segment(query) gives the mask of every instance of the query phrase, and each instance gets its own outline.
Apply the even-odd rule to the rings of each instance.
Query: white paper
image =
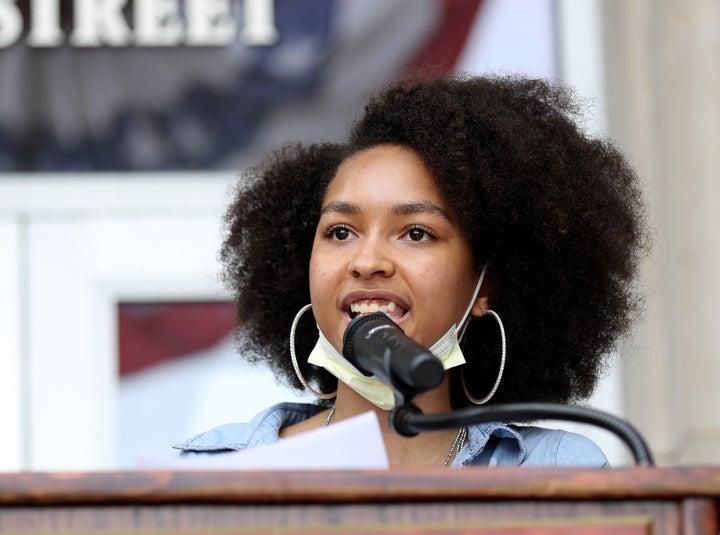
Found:
[[[331,425],[270,444],[239,452],[183,457],[147,452],[137,455],[137,468],[142,469],[199,470],[309,470],[332,469],[385,469],[389,466],[377,417],[374,412],[369,412]]]

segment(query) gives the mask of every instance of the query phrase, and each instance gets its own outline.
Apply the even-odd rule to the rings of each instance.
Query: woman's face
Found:
[[[358,314],[382,310],[413,339],[428,348],[455,323],[459,322],[470,302],[480,272],[474,263],[470,246],[447,203],[443,200],[422,160],[410,149],[393,145],[382,145],[359,152],[342,163],[324,195],[310,262],[310,288],[313,313],[320,328],[335,348],[342,352],[342,339],[348,323]],[[472,313],[479,315],[482,303],[478,300]]]

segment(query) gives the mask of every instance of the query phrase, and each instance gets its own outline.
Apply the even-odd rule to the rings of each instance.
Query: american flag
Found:
[[[280,38],[271,46],[248,46],[239,39],[224,47],[75,46],[67,39],[60,46],[37,48],[22,39],[0,50],[0,172],[67,171],[138,171],[239,169],[255,159],[259,153],[290,140],[326,141],[339,139],[354,116],[358,114],[367,95],[403,73],[430,66],[436,73],[452,71],[483,1],[479,0],[274,0],[274,20]],[[72,24],[71,2],[60,2],[58,17],[64,27]],[[30,0],[21,0],[17,5],[25,21],[31,23]],[[229,0],[236,15],[241,18],[242,0]]]

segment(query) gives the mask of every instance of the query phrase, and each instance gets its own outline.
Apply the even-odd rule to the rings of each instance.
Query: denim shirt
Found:
[[[610,467],[600,447],[586,437],[570,432],[531,426],[509,425],[497,422],[468,425],[468,440],[450,466],[456,467],[473,465],[494,466],[565,466],[596,468]],[[325,409],[317,405],[298,403],[279,403],[264,410],[247,423],[233,423],[220,425],[172,447],[181,450],[180,455],[184,456],[246,450],[278,441],[280,430],[284,427],[301,422]]]

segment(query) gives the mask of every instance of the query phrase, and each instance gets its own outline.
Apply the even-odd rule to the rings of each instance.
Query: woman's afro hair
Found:
[[[492,308],[504,322],[507,339],[507,361],[504,378],[492,402],[536,401],[569,403],[589,396],[618,337],[626,333],[640,305],[633,282],[646,242],[644,210],[638,179],[619,150],[607,141],[590,138],[576,125],[580,112],[569,89],[546,81],[516,77],[461,77],[396,83],[372,98],[345,143],[286,146],[246,173],[225,216],[226,234],[221,251],[225,281],[236,295],[239,350],[247,360],[267,362],[280,378],[300,389],[289,355],[289,329],[296,312],[309,302],[308,266],[323,193],[342,161],[358,151],[382,144],[402,145],[415,151],[428,167],[441,194],[453,209],[471,244],[477,265],[489,264]],[[464,342],[466,385],[475,397],[483,397],[494,384],[500,360],[500,332],[494,318],[488,314],[470,322]],[[299,323],[295,342],[300,367],[306,380],[322,391],[334,391],[337,379],[305,362],[318,334],[311,313]],[[456,372],[452,378],[453,405],[459,406],[467,403]]]

